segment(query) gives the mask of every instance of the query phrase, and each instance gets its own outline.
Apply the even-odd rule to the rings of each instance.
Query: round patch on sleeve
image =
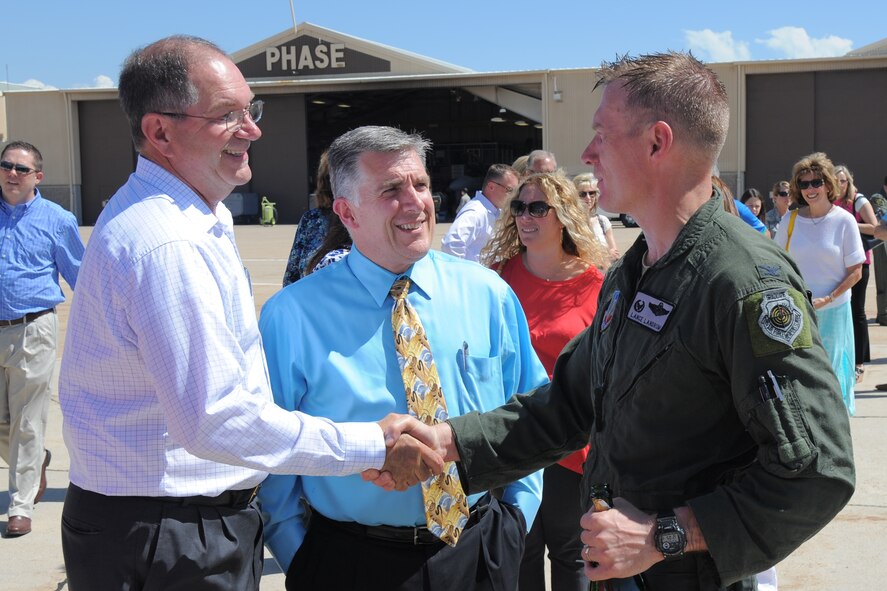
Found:
[[[803,295],[796,290],[789,288],[778,288],[752,294],[745,298],[743,307],[748,323],[753,353],[756,357],[760,357],[798,348],[808,348],[812,346],[811,323],[805,312],[806,308]]]

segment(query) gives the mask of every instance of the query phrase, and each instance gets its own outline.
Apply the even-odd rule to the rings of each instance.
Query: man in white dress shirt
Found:
[[[120,97],[139,155],[136,170],[108,203],[94,228],[82,266],[70,318],[59,384],[65,436],[71,459],[70,484],[63,511],[63,547],[70,589],[258,589],[262,570],[262,524],[254,496],[268,472],[319,475],[348,475],[383,462],[387,449],[378,423],[336,423],[282,410],[273,403],[248,277],[236,250],[231,214],[221,202],[235,187],[251,180],[248,147],[262,135],[257,125],[263,109],[233,62],[213,44],[193,37],[170,37],[136,51],[127,59],[120,77]],[[417,468],[416,479],[425,477],[428,470]]]
[[[488,170],[483,182],[483,189],[477,192],[474,198],[461,209],[449,230],[442,240],[441,250],[457,257],[478,262],[481,251],[491,237],[501,210],[515,194],[518,186],[518,173],[511,167],[504,164],[492,164]]]

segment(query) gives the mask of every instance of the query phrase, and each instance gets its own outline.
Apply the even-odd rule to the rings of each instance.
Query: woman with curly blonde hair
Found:
[[[557,356],[569,340],[592,323],[603,278],[602,268],[607,260],[607,251],[595,237],[588,223],[588,213],[571,181],[558,172],[531,175],[520,185],[517,195],[504,210],[497,223],[493,237],[481,254],[481,262],[497,270],[518,296],[527,317],[533,346],[550,377]],[[581,557],[579,484],[587,452],[586,448],[545,469],[542,504],[526,541],[519,586],[522,591],[545,590],[543,551],[548,545],[551,564],[551,589],[555,591],[577,590],[587,588]]]

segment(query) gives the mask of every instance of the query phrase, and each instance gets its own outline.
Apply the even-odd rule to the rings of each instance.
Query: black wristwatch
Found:
[[[683,557],[687,541],[685,530],[680,525],[673,511],[670,510],[657,513],[657,527],[654,536],[655,544],[658,551],[662,553],[666,561],[679,559]]]

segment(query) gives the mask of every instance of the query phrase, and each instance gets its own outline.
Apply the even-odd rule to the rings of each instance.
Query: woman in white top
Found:
[[[596,177],[591,173],[584,173],[574,177],[573,182],[579,194],[580,198],[588,210],[590,227],[596,238],[608,251],[609,264],[618,259],[620,255],[614,239],[611,222],[606,216],[597,213],[597,206],[599,194]]]
[[[842,396],[850,414],[855,414],[854,393],[855,376],[854,361],[855,357],[850,299],[852,286],[859,281],[865,254],[856,221],[849,213],[833,204],[840,191],[833,164],[824,153],[818,152],[802,158],[793,168],[790,188],[792,199],[800,206],[797,210],[787,213],[779,225],[775,239],[795,260],[813,296],[812,303],[817,312],[818,323],[822,340],[841,388]]]

